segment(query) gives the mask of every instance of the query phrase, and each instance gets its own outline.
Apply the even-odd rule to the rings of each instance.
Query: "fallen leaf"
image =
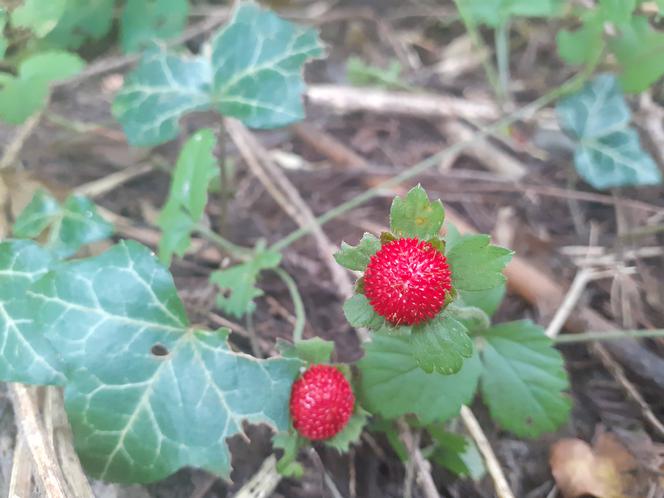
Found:
[[[551,449],[550,464],[555,481],[563,497],[568,498],[594,497],[599,498],[642,498],[642,491],[635,488],[641,488],[634,476],[640,466],[634,457],[614,434],[602,431],[596,437],[593,447],[581,440],[572,438],[563,439],[555,443]]]

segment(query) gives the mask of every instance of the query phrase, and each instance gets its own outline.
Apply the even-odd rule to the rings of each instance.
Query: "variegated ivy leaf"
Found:
[[[113,233],[113,226],[98,214],[94,204],[88,199],[82,196],[75,195],[67,198],[64,204],[60,205],[56,199],[43,190],[38,190],[29,204],[18,217],[13,227],[13,233],[16,237],[27,238],[36,238],[49,226],[49,233],[45,245],[56,257],[63,258],[73,255],[84,245],[110,237]]]
[[[406,194],[406,198],[395,197],[390,210],[390,220],[391,232],[400,237],[414,237],[423,240],[438,236],[444,220],[445,212],[441,200],[430,202],[426,192],[419,184]]]
[[[65,380],[62,364],[56,351],[44,336],[40,327],[35,324],[32,303],[25,293],[30,284],[45,274],[49,269],[53,261],[51,255],[31,241],[21,240],[11,240],[0,243],[0,380],[6,382],[18,382],[30,384],[49,384],[62,385]]]
[[[37,320],[66,363],[69,380],[65,390],[66,409],[74,432],[76,449],[87,472],[96,478],[119,482],[148,482],[161,479],[185,466],[201,467],[222,477],[230,476],[231,460],[226,439],[243,431],[243,422],[270,424],[280,431],[288,428],[288,403],[291,385],[301,365],[298,359],[261,360],[231,351],[226,342],[228,331],[203,331],[191,327],[170,275],[157,261],[149,249],[134,242],[121,242],[100,256],[59,266],[34,284],[28,293],[35,299]]]
[[[128,78],[113,105],[113,113],[122,124],[130,143],[143,146],[159,144],[176,137],[179,126],[178,121],[186,113],[197,110],[213,109],[227,116],[237,118],[248,126],[258,128],[272,128],[286,125],[303,118],[302,94],[304,90],[302,67],[307,60],[321,55],[322,48],[315,30],[301,27],[286,21],[252,3],[240,3],[228,25],[212,39],[210,55],[194,57],[168,53],[163,49],[154,49],[143,58],[138,67]]]

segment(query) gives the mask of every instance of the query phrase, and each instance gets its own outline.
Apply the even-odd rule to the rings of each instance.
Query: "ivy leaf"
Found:
[[[189,6],[187,0],[128,0],[123,10],[120,37],[124,52],[136,52],[153,43],[155,39],[168,39],[180,34],[186,23],[189,11]]]
[[[31,30],[37,37],[41,38],[45,36],[54,29],[64,12],[66,3],[66,0],[52,0],[45,2],[38,0],[26,0],[25,2],[14,9],[11,14],[11,22],[14,27],[25,28]]]
[[[369,413],[358,406],[355,411],[342,431],[333,437],[324,441],[326,445],[335,449],[341,453],[345,453],[348,452],[352,444],[357,443],[360,439],[363,430],[367,422]]]
[[[198,110],[214,109],[226,116],[237,118],[248,126],[258,128],[272,128],[286,125],[301,119],[304,114],[301,97],[303,91],[302,66],[310,58],[320,56],[322,49],[315,30],[297,26],[286,21],[252,3],[241,3],[229,24],[213,38],[210,56],[193,57],[171,54],[162,49],[153,49],[145,55],[138,67],[128,78],[113,104],[113,113],[121,123],[132,145],[155,145],[173,139],[179,130],[178,120],[186,113]]]
[[[411,338],[411,348],[416,362],[426,373],[436,372],[446,375],[457,373],[462,368],[465,358],[470,358],[473,353],[473,343],[465,326],[446,312],[437,317],[413,328]]]
[[[60,358],[50,343],[44,336],[40,327],[36,326],[30,300],[25,294],[30,284],[45,274],[53,262],[49,253],[30,241],[22,240],[10,240],[0,243],[0,380],[7,382],[17,382],[42,385],[47,384],[63,385],[65,378]]]
[[[502,272],[504,268],[510,260],[513,254],[511,250],[490,244],[490,237],[486,235],[472,235],[464,237],[448,251],[447,257],[452,273],[452,282],[455,288],[460,291],[481,291],[491,289],[504,283],[505,278]]]
[[[107,34],[112,25],[115,0],[65,0],[64,10],[56,25],[44,39],[45,45],[53,47],[75,49],[79,48],[84,42],[90,39],[98,40]],[[44,2],[38,2],[42,7]]]
[[[632,16],[629,22],[620,25],[620,35],[609,40],[609,46],[616,56],[622,69],[620,80],[625,91],[631,93],[639,93],[645,90],[660,79],[664,73],[664,58],[660,56],[664,50],[664,34],[654,29],[647,18],[642,16]]]
[[[49,85],[53,82],[66,79],[79,73],[85,65],[84,61],[75,54],[61,51],[43,51],[26,59],[19,65],[17,77],[4,73],[0,73],[0,119],[10,124],[21,124],[31,115],[44,106],[49,89]]]
[[[345,301],[343,308],[344,314],[350,325],[356,328],[366,327],[375,330],[381,327],[385,320],[375,312],[365,295],[361,294],[355,294]]]
[[[277,340],[277,348],[283,357],[288,358],[297,358],[308,363],[315,364],[324,364],[330,362],[332,353],[334,349],[334,342],[324,340],[318,337],[313,338],[299,341],[292,344],[280,339]]]
[[[441,200],[430,202],[427,194],[420,184],[409,191],[404,199],[397,197],[393,200],[390,213],[391,232],[400,237],[413,237],[424,240],[437,236],[442,226],[445,214]]]
[[[459,3],[476,22],[485,24],[494,28],[505,22],[511,17],[515,16],[528,17],[552,17],[556,15],[560,12],[562,4],[561,0],[463,0]]]
[[[216,139],[211,129],[203,129],[194,134],[183,147],[174,170],[168,199],[158,218],[157,223],[163,233],[159,245],[160,260],[166,265],[170,264],[173,253],[182,256],[190,246],[192,230],[202,217],[207,200],[207,194],[211,181],[217,172],[216,161],[213,152],[216,145]]]
[[[365,355],[358,364],[361,374],[360,390],[364,406],[372,413],[391,419],[412,413],[424,424],[447,420],[457,415],[462,405],[470,403],[474,397],[481,370],[481,364],[476,354],[466,360],[458,374],[444,375],[435,372],[427,374],[420,368],[415,360],[413,347],[408,337],[381,335],[375,335],[371,342],[364,345]]]
[[[650,155],[641,148],[637,132],[628,126],[631,114],[615,77],[609,74],[602,74],[587,84],[577,93],[562,100],[556,108],[561,128],[578,141],[574,157],[576,169],[582,178],[597,189],[627,186],[649,185],[661,183],[662,177],[660,170]]]
[[[59,266],[35,283],[28,293],[39,303],[36,313],[38,322],[67,364],[69,381],[65,390],[65,405],[73,430],[77,451],[89,475],[108,481],[145,483],[164,478],[184,466],[200,467],[228,479],[232,463],[225,439],[243,431],[242,423],[267,423],[279,430],[287,430],[290,389],[301,363],[290,359],[261,360],[232,351],[227,344],[228,330],[209,332],[191,328],[170,274],[156,260],[148,248],[132,241],[120,243],[100,256]]]
[[[221,294],[217,296],[217,304],[222,311],[238,318],[252,311],[255,307],[254,299],[262,295],[263,291],[255,287],[256,281],[261,271],[267,269],[276,268],[281,260],[281,254],[267,249],[258,245],[252,259],[244,263],[226,269],[213,272],[210,277],[210,281],[221,289]]]
[[[557,429],[567,418],[570,410],[570,399],[562,392],[569,387],[562,356],[553,346],[552,342],[544,333],[543,329],[529,321],[517,321],[498,325],[486,331],[484,338],[486,342],[482,354],[483,369],[481,386],[483,397],[489,408],[492,417],[504,428],[521,437],[536,437],[543,433]]]
[[[371,234],[365,233],[357,246],[353,247],[343,241],[340,249],[334,256],[336,262],[348,269],[356,271],[364,271],[369,263],[370,259],[381,247],[380,239]]]
[[[84,245],[110,237],[113,233],[113,226],[97,214],[95,205],[88,199],[82,196],[74,195],[69,197],[62,206],[51,196],[43,190],[38,190],[31,201],[17,219],[13,227],[13,234],[18,237],[33,238],[39,236],[46,227],[50,226],[46,247],[58,258],[65,258],[74,254]]]

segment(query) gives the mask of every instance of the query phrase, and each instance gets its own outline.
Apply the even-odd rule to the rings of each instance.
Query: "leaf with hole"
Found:
[[[165,40],[180,34],[186,23],[189,11],[189,5],[187,0],[127,0],[122,13],[122,19],[120,33],[121,44],[125,52],[136,52],[154,43],[155,38]]]
[[[445,213],[441,200],[430,202],[426,192],[419,184],[408,192],[405,198],[395,197],[390,210],[390,220],[391,232],[400,237],[411,237],[426,240],[437,236],[443,224]]]
[[[288,428],[288,401],[292,384],[302,363],[293,359],[260,360],[231,350],[227,343],[228,330],[204,331],[191,327],[170,275],[157,261],[149,249],[134,242],[121,242],[100,256],[59,266],[36,282],[29,291],[36,304],[34,312],[38,323],[67,365],[68,382],[65,391],[65,405],[72,426],[77,451],[86,470],[93,477],[116,482],[149,482],[161,479],[185,466],[200,467],[225,478],[230,476],[231,460],[226,439],[243,431],[243,423],[266,423],[281,431]]]
[[[374,335],[371,342],[364,344],[365,355],[358,364],[361,375],[360,390],[363,406],[371,412],[392,420],[408,414],[415,414],[421,423],[426,424],[448,420],[459,414],[462,405],[470,403],[474,397],[481,370],[481,365],[477,354],[464,361],[460,371],[455,374],[447,375],[436,373],[425,373],[416,362],[414,350],[409,337]]]
[[[29,286],[47,272],[53,263],[52,256],[32,242],[24,240],[10,240],[0,243],[0,380],[6,382],[18,382],[30,384],[49,384],[62,385],[65,380],[62,363],[56,351],[43,334],[43,330],[35,323],[33,304],[26,292]]]
[[[213,152],[216,145],[216,139],[211,129],[203,129],[194,134],[184,145],[177,161],[172,177],[169,196],[157,220],[157,225],[162,229],[162,236],[159,243],[159,255],[162,262],[169,265],[173,254],[181,256],[188,250],[191,242],[191,232],[203,216],[210,184],[218,170]]]
[[[504,428],[521,437],[536,437],[545,432],[555,431],[567,418],[570,410],[570,399],[563,393],[569,386],[562,356],[553,346],[552,342],[545,334],[543,329],[529,321],[515,321],[495,326],[485,332],[483,337],[485,342],[481,356],[483,366],[481,384],[482,395],[489,408],[492,418]]]
[[[263,295],[263,291],[256,287],[256,282],[261,271],[277,267],[281,260],[281,254],[264,248],[264,246],[258,245],[255,250],[253,257],[248,261],[229,268],[213,272],[209,280],[220,288],[220,293],[217,297],[217,305],[222,311],[238,318],[253,311],[255,307],[254,299]]]
[[[578,141],[574,156],[575,167],[580,176],[597,190],[618,187],[660,184],[662,177],[661,172],[650,155],[641,148],[637,132],[629,126],[631,114],[615,77],[610,74],[602,74],[584,86],[581,90],[559,102],[556,109],[561,128]]]
[[[304,90],[302,67],[307,60],[322,55],[322,49],[315,30],[298,26],[284,20],[252,3],[241,3],[228,24],[211,40],[211,50],[204,56],[191,56],[169,53],[162,49],[153,49],[143,57],[137,69],[129,75],[113,104],[113,113],[122,125],[129,140],[133,145],[154,145],[173,139],[178,133],[180,118],[188,112],[213,109],[226,116],[237,118],[249,127],[260,128],[273,128],[287,125],[303,118],[302,94]]]
[[[13,227],[13,232],[16,237],[31,238],[38,237],[46,228],[50,226],[45,245],[57,258],[65,258],[74,254],[83,246],[110,237],[113,233],[113,226],[101,217],[97,212],[95,205],[88,199],[82,196],[74,195],[68,197],[62,206],[44,190],[38,190],[31,201],[17,219]]]

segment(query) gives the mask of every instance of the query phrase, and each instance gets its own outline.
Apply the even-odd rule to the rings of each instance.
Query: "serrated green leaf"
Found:
[[[390,212],[390,221],[391,231],[399,237],[413,237],[424,240],[437,236],[442,226],[445,214],[441,200],[430,202],[427,193],[419,184],[409,191],[404,199],[397,197],[393,200]]]
[[[283,454],[279,459],[276,466],[278,473],[285,477],[296,478],[301,478],[304,472],[303,466],[297,460],[298,453],[300,446],[300,439],[294,431],[276,433],[272,440],[274,448],[283,450]]]
[[[464,362],[461,371],[452,375],[444,375],[437,373],[426,374],[416,363],[412,346],[408,337],[381,335],[375,335],[371,342],[364,344],[365,355],[358,364],[361,374],[360,390],[364,406],[372,413],[391,419],[412,413],[424,424],[447,420],[457,415],[462,405],[470,403],[474,397],[482,367],[476,354],[472,356]]]
[[[651,156],[640,147],[638,133],[628,126],[631,114],[622,94],[619,84],[613,75],[603,73],[587,84],[577,93],[564,99],[558,104],[556,109],[561,127],[579,142],[574,156],[576,169],[583,178],[594,187],[600,189],[615,187],[657,184],[661,182],[661,173]]]
[[[486,473],[486,471],[482,457],[471,438],[441,430],[429,430],[436,444],[436,447],[431,458],[434,462],[461,477],[469,477],[478,482]]]
[[[324,340],[318,337],[298,341],[294,344],[278,339],[277,344],[277,348],[283,357],[290,358],[297,358],[311,364],[325,364],[330,362],[332,353],[334,349],[334,342]]]
[[[355,294],[345,301],[343,308],[344,314],[350,325],[357,328],[366,327],[375,330],[381,327],[385,320],[375,312],[365,295],[361,294]]]
[[[66,0],[50,0],[45,2],[42,0],[26,0],[25,2],[14,9],[11,14],[11,21],[13,26],[31,30],[36,36],[40,38],[45,36],[54,29],[65,11]]]
[[[485,24],[492,27],[496,27],[505,22],[510,18],[514,16],[527,17],[553,17],[559,13],[563,4],[562,0],[457,0],[460,5],[475,22]]]
[[[62,385],[65,380],[62,363],[56,351],[45,337],[41,328],[34,323],[34,307],[26,292],[29,286],[48,271],[53,262],[51,255],[29,240],[10,240],[0,243],[0,380],[6,382],[18,382],[30,384],[49,384]]]
[[[263,291],[254,286],[261,271],[267,269],[276,268],[281,260],[281,254],[261,247],[257,247],[253,258],[247,262],[222,270],[213,272],[210,277],[210,281],[221,289],[221,293],[217,298],[217,304],[221,310],[236,317],[241,317],[245,314],[253,311],[255,306],[254,299],[262,295]]]
[[[333,437],[324,441],[326,445],[333,448],[342,453],[348,452],[351,446],[359,441],[363,430],[367,422],[369,414],[359,406],[342,431]]]
[[[135,52],[145,48],[153,43],[155,39],[168,39],[180,34],[186,23],[189,11],[188,0],[128,0],[123,10],[120,34],[121,44],[125,52]]]
[[[217,171],[216,162],[213,152],[216,145],[216,139],[211,129],[203,129],[194,134],[183,147],[174,170],[168,199],[157,220],[157,225],[162,229],[162,237],[159,244],[159,254],[161,262],[169,266],[173,253],[182,256],[189,248],[191,240],[190,235],[195,226],[202,218],[207,200],[208,188]]]
[[[230,350],[226,342],[228,331],[207,332],[191,328],[170,275],[157,261],[149,249],[134,242],[121,242],[100,256],[59,266],[35,283],[28,292],[40,305],[36,315],[39,323],[66,363],[69,381],[65,390],[65,405],[74,434],[76,449],[87,472],[96,478],[119,482],[148,482],[161,479],[185,466],[200,467],[226,478],[230,475],[230,455],[225,439],[243,431],[243,422],[272,424],[278,431],[288,428],[288,402],[291,386],[301,363],[290,359],[259,360]]]
[[[490,317],[496,312],[503,300],[506,292],[506,284],[501,284],[491,289],[480,291],[459,291],[460,302],[464,305],[469,306],[476,307],[480,309]]]
[[[49,85],[53,82],[66,79],[80,72],[85,65],[84,61],[75,54],[59,51],[47,51],[32,56],[24,60],[19,67],[17,76],[12,76],[5,73],[0,73],[2,77],[0,84],[0,119],[11,124],[21,124],[31,115],[44,106],[49,89]]]
[[[108,33],[112,25],[115,0],[65,0],[64,10],[56,25],[44,39],[45,46],[72,49],[76,49],[89,39],[98,40]]]
[[[381,247],[381,243],[378,238],[371,234],[365,233],[357,246],[351,246],[343,241],[340,250],[334,254],[336,262],[348,269],[356,271],[364,271],[369,263],[370,259]]]
[[[475,335],[485,330],[490,327],[490,317],[485,311],[480,308],[474,306],[470,306],[464,303],[460,300],[456,300],[456,301],[448,305],[446,309],[446,314],[459,321],[467,330],[468,334]]]
[[[494,326],[485,333],[484,338],[486,342],[482,352],[483,369],[481,386],[483,398],[489,408],[492,417],[504,428],[521,437],[536,437],[545,432],[554,431],[567,419],[570,409],[570,400],[563,392],[569,386],[562,356],[553,346],[552,342],[545,334],[543,329],[530,321],[517,321]]]
[[[486,235],[472,235],[465,237],[455,245],[447,254],[447,259],[451,269],[453,286],[460,291],[479,291],[491,289],[505,282],[505,278],[502,272],[504,268],[511,259],[513,252],[508,249],[490,244],[490,237]]]
[[[609,42],[609,46],[616,56],[622,70],[620,78],[623,89],[629,93],[638,93],[643,91],[659,80],[664,74],[664,58],[662,54],[664,50],[664,33],[653,29],[648,19],[642,16],[633,16],[630,21],[619,26],[620,36],[613,37]]]
[[[241,3],[228,25],[213,38],[210,57],[190,57],[171,54],[155,48],[146,54],[135,71],[127,78],[124,86],[114,101],[113,112],[122,125],[130,143],[134,145],[155,145],[176,137],[179,128],[178,121],[182,115],[197,110],[214,109],[227,116],[237,118],[250,127],[269,128],[283,126],[302,119],[304,113],[301,98],[304,87],[301,71],[303,64],[310,58],[321,55],[322,50],[316,31],[289,23],[252,3]]]
[[[419,367],[428,373],[435,372],[446,375],[457,373],[463,367],[464,359],[472,357],[473,351],[473,343],[465,326],[446,312],[444,312],[435,318],[413,328],[410,338],[411,350],[415,360]]]
[[[50,226],[49,234],[45,245],[57,258],[65,258],[74,254],[84,245],[110,237],[113,233],[113,226],[98,215],[95,205],[88,199],[82,196],[74,195],[67,198],[62,206],[49,194],[42,190],[38,190],[31,201],[17,219],[13,227],[14,236],[30,238],[37,237],[46,228]]]

